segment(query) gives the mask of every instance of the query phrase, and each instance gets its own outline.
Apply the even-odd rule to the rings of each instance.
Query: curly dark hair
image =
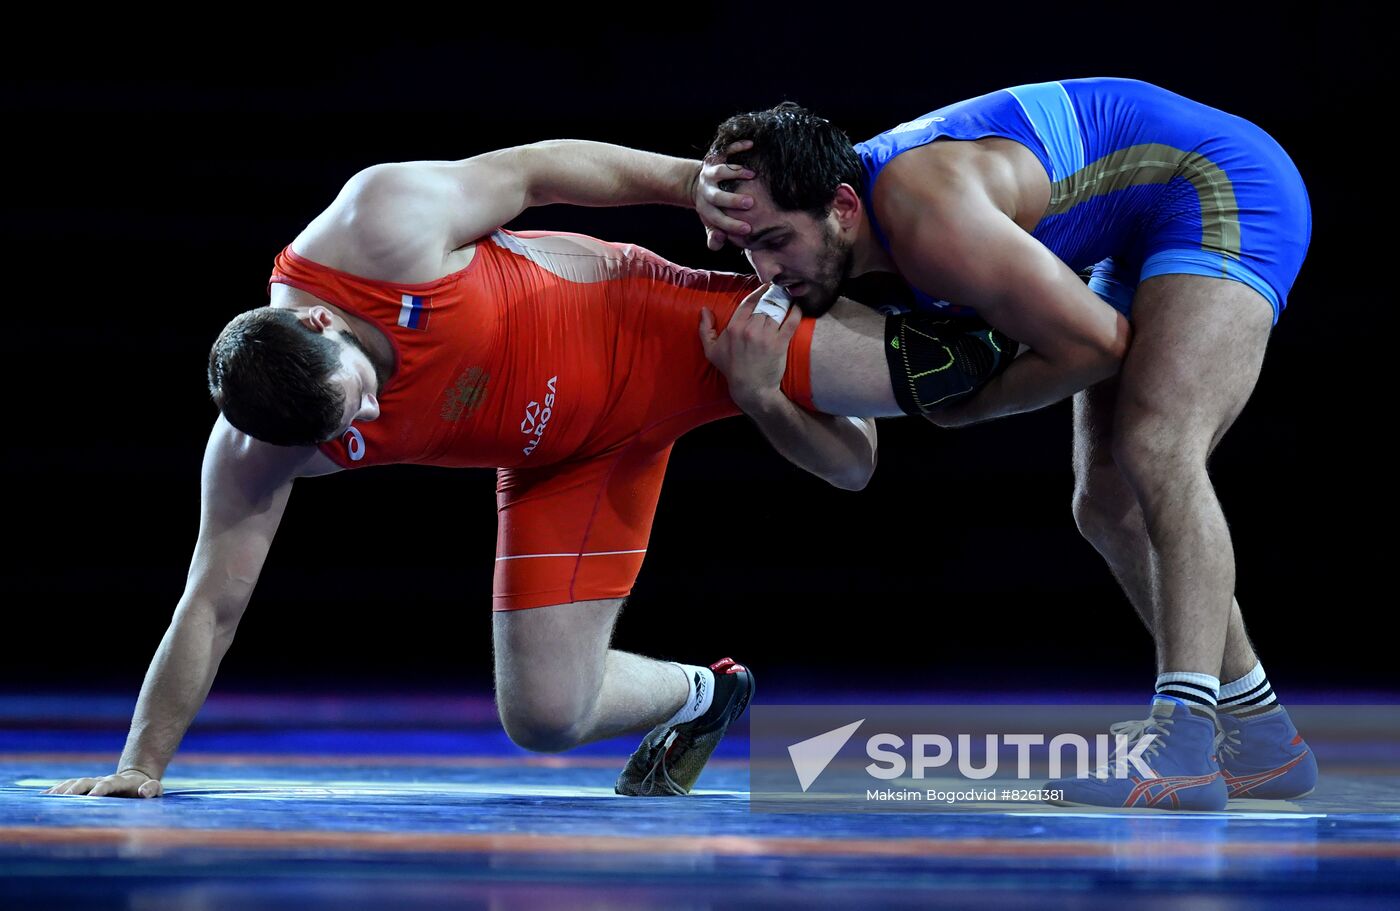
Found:
[[[233,426],[256,439],[276,445],[315,445],[334,436],[344,415],[345,392],[327,381],[340,364],[339,346],[324,333],[313,332],[301,324],[295,311],[265,306],[240,314],[225,327],[211,349],[208,368],[208,383],[213,400]]]
[[[863,183],[863,167],[847,135],[827,120],[792,102],[783,102],[772,109],[735,115],[720,125],[708,152],[709,156],[722,156],[729,145],[740,140],[753,140],[753,148],[728,157],[727,161],[754,171],[757,179],[764,181],[776,205],[782,210],[806,212],[821,219],[828,214],[837,189],[843,182],[859,190]],[[742,191],[742,180],[723,181],[721,188],[729,192]]]

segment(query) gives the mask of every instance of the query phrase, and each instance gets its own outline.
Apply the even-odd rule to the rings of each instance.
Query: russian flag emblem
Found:
[[[421,297],[403,293],[401,297],[401,308],[398,320],[398,326],[416,330],[427,330],[431,308],[431,297]]]

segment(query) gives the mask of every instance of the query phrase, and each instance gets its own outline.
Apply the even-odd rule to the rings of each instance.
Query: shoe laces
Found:
[[[667,767],[666,756],[677,735],[673,734],[664,741],[660,751],[661,755],[659,759],[653,763],[646,776],[642,780],[642,784],[648,788],[656,788],[664,791],[671,796],[687,796],[689,792],[674,781],[671,777]]]
[[[1140,755],[1143,759],[1154,756],[1161,750],[1163,738],[1169,735],[1169,728],[1174,722],[1174,718],[1154,716],[1144,719],[1119,722],[1110,725],[1109,732],[1114,738],[1122,737],[1125,751],[1124,755],[1132,752],[1132,747],[1147,734],[1159,735],[1144,750]],[[1114,758],[1094,771],[1094,776],[1100,778],[1108,778],[1121,759],[1114,750]]]
[[[1228,731],[1222,728],[1215,736],[1213,748],[1222,759],[1227,756],[1232,757],[1239,755],[1242,742],[1239,735],[1241,730],[1237,727]]]

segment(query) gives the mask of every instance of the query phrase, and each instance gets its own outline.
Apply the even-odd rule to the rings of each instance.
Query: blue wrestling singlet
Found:
[[[1265,131],[1245,120],[1137,80],[1093,78],[1019,86],[949,105],[854,146],[865,168],[864,198],[877,239],[889,249],[871,206],[874,185],[885,165],[900,153],[940,139],[971,140],[997,135],[1024,144],[1039,158],[1051,181],[1050,203],[1032,234],[1074,271],[1094,268],[1089,288],[1128,317],[1137,284],[1154,275],[1184,273],[1241,281],[1270,301],[1277,321],[1306,253],[1311,231],[1310,207],[1304,183],[1291,159]],[[949,306],[915,288],[921,309]]]

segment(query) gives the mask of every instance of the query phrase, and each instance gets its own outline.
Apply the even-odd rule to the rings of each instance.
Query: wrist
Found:
[[[682,186],[682,195],[678,204],[686,208],[695,209],[700,176],[703,169],[703,161],[682,160],[683,181]]]
[[[128,771],[136,771],[155,779],[159,779],[169,761],[159,761],[157,757],[146,755],[134,755],[126,754],[121,757],[118,767],[118,774]]]
[[[751,390],[737,390],[730,392],[735,404],[746,414],[756,418],[779,413],[791,405],[779,388],[756,388]]]

